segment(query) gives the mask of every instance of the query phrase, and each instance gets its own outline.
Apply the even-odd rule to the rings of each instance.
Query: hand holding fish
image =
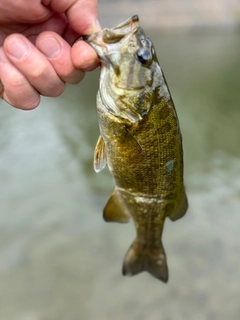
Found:
[[[23,109],[33,109],[40,103],[40,95],[55,97],[59,95],[64,91],[65,83],[78,83],[83,79],[85,72],[96,68],[99,64],[99,60],[94,50],[84,41],[77,41],[72,48],[71,45],[82,35],[90,34],[99,30],[100,26],[97,20],[97,0],[93,0],[89,1],[85,0],[45,0],[41,1],[35,0],[28,1],[24,0],[0,0],[0,97],[12,106]]]

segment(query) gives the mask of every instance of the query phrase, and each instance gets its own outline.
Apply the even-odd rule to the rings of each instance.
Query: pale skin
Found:
[[[66,83],[79,83],[84,77],[86,71],[90,71],[96,68],[99,64],[99,60],[94,50],[86,43],[82,40],[75,42],[80,36],[90,34],[100,30],[100,26],[97,19],[97,0],[0,0],[0,97],[14,107],[26,110],[33,109],[39,105],[41,95],[52,97],[58,96],[64,91]]]

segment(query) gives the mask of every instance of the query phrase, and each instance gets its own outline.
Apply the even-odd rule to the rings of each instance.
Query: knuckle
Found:
[[[69,76],[68,74],[66,77],[66,82],[67,82],[71,84],[76,84],[80,82],[84,79],[85,75],[85,72],[80,70],[76,70]]]
[[[42,80],[44,80],[48,78],[49,77],[48,70],[45,66],[46,65],[40,64],[39,65],[32,69],[31,72],[30,77],[31,77],[33,81]]]
[[[52,97],[56,97],[59,96],[64,92],[65,88],[65,83],[61,82],[61,83],[57,85],[52,87],[51,94]]]
[[[26,86],[26,80],[23,75],[19,74],[18,75],[14,74],[10,74],[9,76],[8,74],[8,86],[10,87],[17,92],[23,90]]]
[[[6,80],[3,95],[4,100],[8,103],[17,108],[25,110],[29,110],[33,109],[37,107],[40,101],[40,97],[38,92],[33,88],[22,74],[11,73],[13,74],[9,74],[7,79],[4,80]]]
[[[28,96],[25,100],[26,101],[22,101],[21,105],[17,105],[16,107],[17,107],[24,110],[32,110],[36,108],[38,106],[40,102],[40,96],[32,95]]]
[[[64,92],[65,86],[64,82],[58,77],[54,70],[48,70],[50,69],[43,67],[45,66],[39,66],[39,67],[32,71],[31,75],[29,75],[28,79],[32,86],[36,88],[41,94],[47,96],[54,97],[58,96]]]
[[[32,110],[34,109],[39,105],[40,101],[40,97],[39,95],[36,99],[36,97],[32,98],[27,101],[26,102],[22,107],[24,110]]]
[[[23,97],[17,96],[11,92],[4,92],[3,99],[8,103],[14,107],[19,109],[26,110],[30,110],[34,109],[38,106],[40,102],[40,98],[39,94],[35,93],[32,92],[27,95],[21,96]]]

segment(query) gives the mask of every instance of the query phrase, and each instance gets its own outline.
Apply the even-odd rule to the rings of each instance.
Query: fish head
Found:
[[[152,41],[147,36],[144,31],[139,25],[139,20],[137,14],[116,27],[111,29],[105,29],[84,38],[96,51],[101,61],[101,70],[99,94],[100,98],[98,105],[107,112],[122,119],[126,119],[131,123],[141,120],[149,111],[155,100],[158,95],[158,90],[164,82],[164,78],[158,61]]]
[[[123,23],[114,28],[108,29],[104,29],[92,35],[85,37],[85,39],[96,51],[100,59],[103,68],[108,69],[111,73],[111,79],[119,88],[140,89],[147,85],[151,85],[152,77],[152,62],[157,62],[157,59],[152,41],[148,38],[143,30],[138,23],[139,20],[136,14]]]

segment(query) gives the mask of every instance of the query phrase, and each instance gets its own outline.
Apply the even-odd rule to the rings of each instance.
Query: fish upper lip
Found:
[[[134,15],[130,18],[124,22],[113,28],[107,30],[115,30],[122,29],[124,27],[126,27],[130,25],[135,23],[135,24],[139,22],[139,18],[137,14]],[[84,41],[88,41],[88,39],[93,35],[91,34],[89,35],[83,35],[82,38]],[[103,32],[103,31],[108,29],[103,29],[97,32],[98,33]]]
[[[89,35],[85,35],[81,38],[85,41],[94,48],[95,48],[96,44],[98,46],[106,46],[109,44],[106,42],[104,42],[103,37],[104,33],[109,32],[107,31],[112,32],[116,34],[116,36],[118,35],[123,38],[127,37],[133,34],[138,28],[139,27],[138,22],[139,20],[138,15],[133,15],[133,16],[121,24],[120,24],[114,28],[107,29],[107,28],[101,30],[96,33]]]
[[[137,14],[135,14],[124,22],[113,28],[114,30],[119,29],[120,29],[129,25],[133,23],[139,22],[139,18]]]

